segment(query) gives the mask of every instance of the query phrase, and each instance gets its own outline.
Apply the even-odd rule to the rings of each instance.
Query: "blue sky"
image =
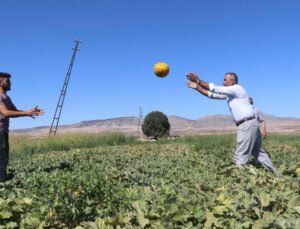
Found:
[[[197,72],[203,80],[221,84],[225,72],[232,71],[238,73],[240,83],[254,99],[255,105],[265,113],[283,117],[300,117],[299,99],[300,71],[300,13],[300,2],[295,0],[253,0],[249,1],[213,0],[153,0],[149,1],[133,0],[75,0],[29,0],[25,1],[13,0],[1,0],[1,14],[0,71],[10,72],[12,76],[12,90],[8,93],[17,107],[24,110],[38,105],[46,110],[46,114],[36,119],[22,118],[11,120],[11,129],[50,125],[72,54],[73,41],[76,37],[82,40],[81,49],[76,58],[61,118],[60,124],[69,124],[87,120],[129,116],[137,116],[141,105],[145,114],[155,110],[161,111],[168,115],[177,115],[191,119],[197,119],[206,115],[229,114],[226,102],[207,99],[185,86],[185,74],[190,71]],[[170,67],[170,74],[162,79],[153,75],[153,65],[159,61],[167,62]]]

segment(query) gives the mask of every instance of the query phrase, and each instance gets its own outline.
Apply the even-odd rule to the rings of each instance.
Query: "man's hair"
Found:
[[[11,76],[11,74],[6,72],[0,72],[0,77],[6,78],[10,78]]]
[[[253,105],[253,98],[251,97],[249,97],[250,104]]]
[[[4,79],[8,79],[11,78],[11,74],[6,72],[0,72],[0,84]]]
[[[230,75],[230,79],[234,81],[236,85],[237,83],[238,85],[238,78],[237,74],[232,72],[229,72],[224,75]]]

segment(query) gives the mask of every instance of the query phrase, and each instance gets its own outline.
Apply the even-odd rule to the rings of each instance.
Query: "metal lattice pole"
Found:
[[[61,114],[62,109],[64,102],[68,86],[72,70],[76,54],[79,49],[78,47],[80,42],[82,41],[76,40],[75,41],[75,47],[72,49],[74,50],[73,53],[69,66],[67,74],[62,88],[60,96],[58,102],[55,112],[53,120],[50,128],[49,135],[55,135],[57,131],[57,129],[59,122]]]
[[[143,135],[142,130],[143,116],[142,108],[141,106],[139,111],[138,126],[138,131],[140,140],[142,140]]]

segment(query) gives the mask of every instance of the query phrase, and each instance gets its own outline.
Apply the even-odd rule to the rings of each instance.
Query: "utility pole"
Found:
[[[142,108],[141,106],[139,111],[138,126],[138,131],[140,140],[142,140],[143,135],[142,130],[143,116]]]
[[[61,92],[58,102],[55,112],[53,120],[50,128],[49,135],[56,135],[57,129],[59,122],[61,114],[62,109],[64,102],[68,86],[72,70],[76,54],[79,49],[78,47],[80,42],[82,41],[76,40],[75,41],[75,47],[72,49],[74,50],[73,53],[66,76]]]

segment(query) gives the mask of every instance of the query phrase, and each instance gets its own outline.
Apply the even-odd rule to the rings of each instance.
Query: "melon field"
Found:
[[[131,137],[115,134],[93,135],[62,135],[55,138],[35,139],[28,137],[11,137],[11,142],[9,172],[12,179],[0,185],[0,228],[128,228],[251,228],[255,229],[268,228],[300,228],[300,178],[296,171],[300,164],[300,136],[270,136],[263,143],[278,170],[277,174],[258,169],[250,165],[243,168],[237,168],[232,161],[235,144],[235,135],[188,137],[173,140],[162,140],[155,142],[140,142]]]

